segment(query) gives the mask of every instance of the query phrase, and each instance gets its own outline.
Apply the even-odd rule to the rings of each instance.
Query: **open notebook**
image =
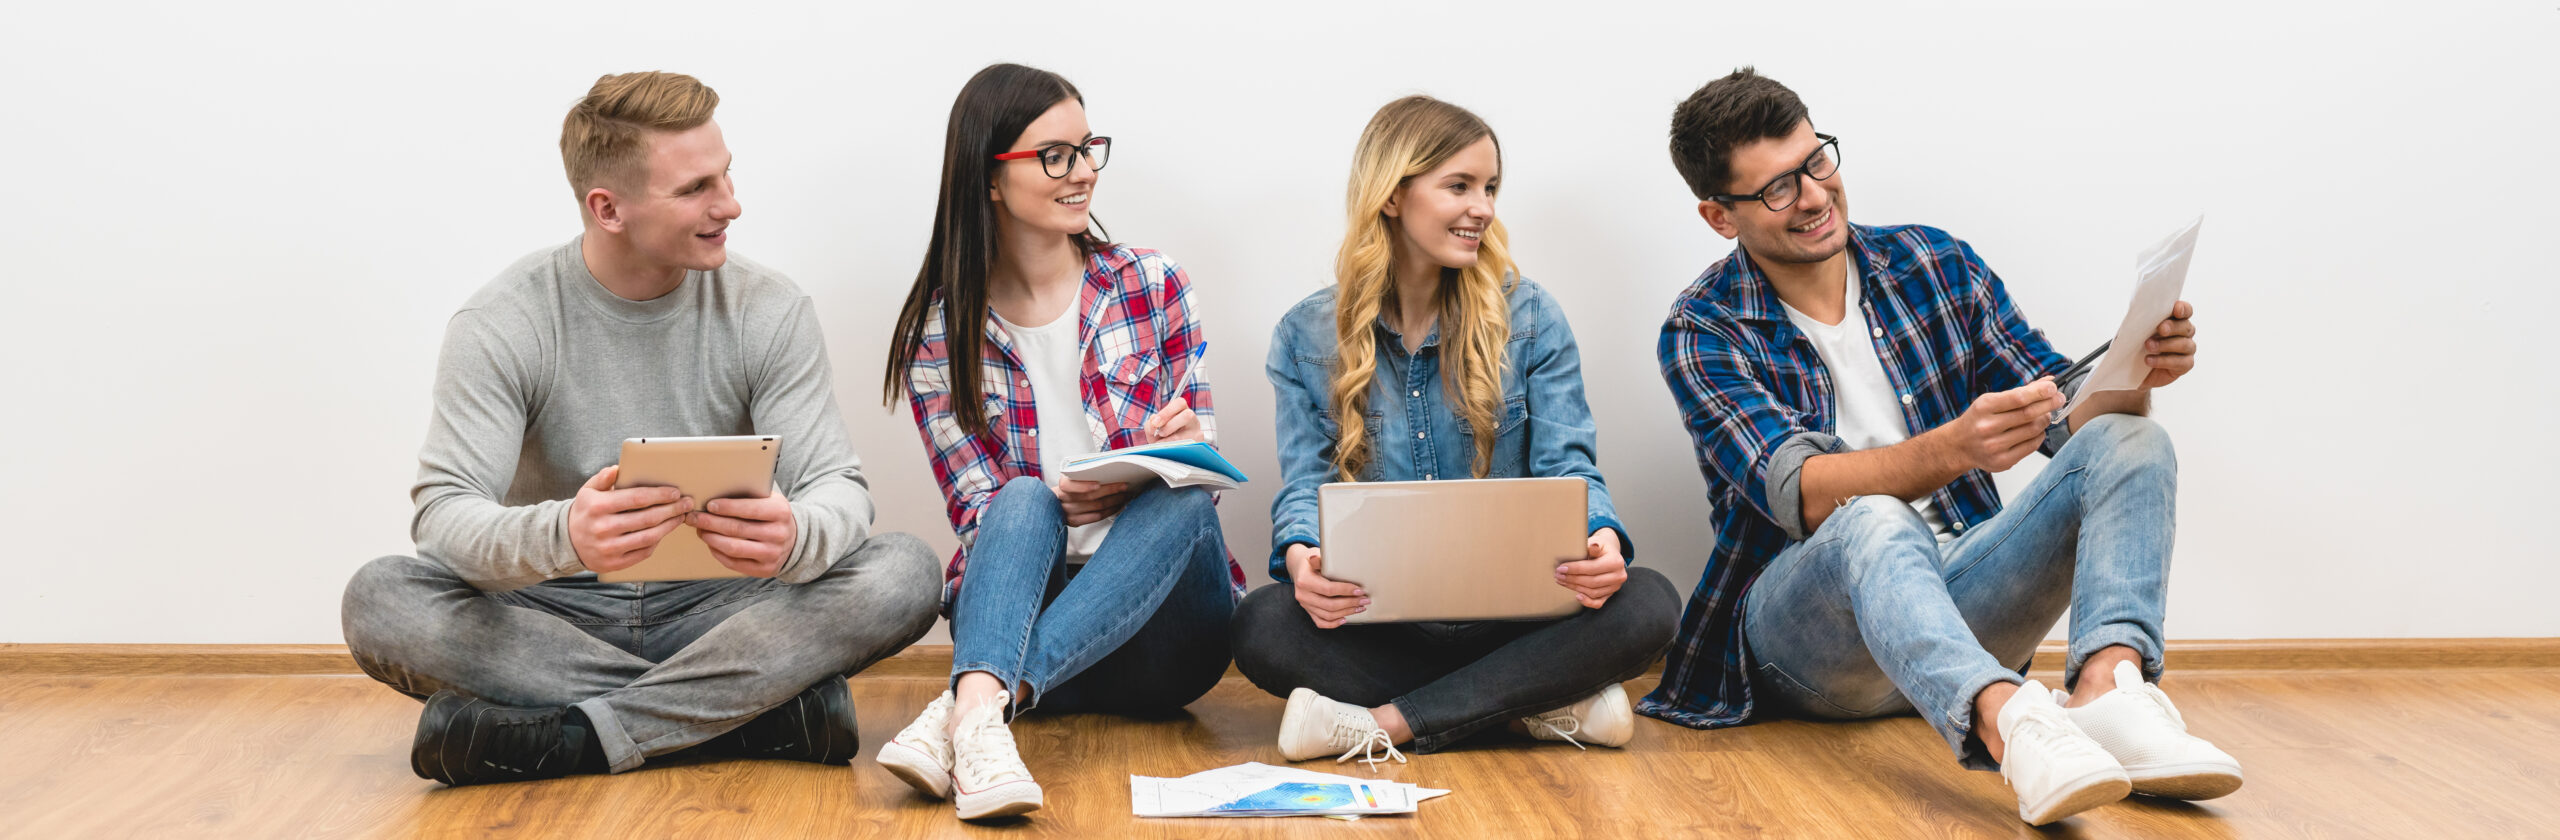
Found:
[[[1216,490],[1234,489],[1249,478],[1208,444],[1194,441],[1177,441],[1136,446],[1103,452],[1070,461],[1059,470],[1065,477],[1105,483],[1138,483],[1152,478],[1161,479],[1168,487],[1206,486]]]

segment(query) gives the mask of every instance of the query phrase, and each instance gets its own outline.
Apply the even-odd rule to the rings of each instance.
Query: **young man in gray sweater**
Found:
[[[810,299],[781,274],[726,253],[727,226],[740,215],[711,90],[687,75],[650,72],[602,77],[566,117],[560,147],[585,225],[577,240],[524,257],[475,294],[449,322],[434,386],[434,411],[413,496],[418,557],[381,557],[359,570],[346,590],[342,621],[351,652],[367,674],[426,703],[411,757],[418,775],[456,785],[632,769],[649,758],[696,746],[701,753],[845,763],[855,754],[855,718],[844,678],[918,640],[933,624],[941,580],[927,545],[908,534],[872,534],[873,505],[832,394],[829,366]],[[780,436],[775,495],[760,499],[692,500],[667,487],[614,489],[623,438],[752,434]],[[590,574],[631,568],[678,526],[692,526],[722,565],[747,577],[654,583],[602,583]]]

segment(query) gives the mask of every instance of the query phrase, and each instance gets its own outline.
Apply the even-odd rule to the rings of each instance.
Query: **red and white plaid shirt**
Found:
[[[1216,442],[1216,425],[1209,383],[1201,367],[1207,341],[1195,318],[1188,276],[1169,258],[1155,251],[1115,245],[1090,257],[1078,303],[1081,400],[1092,440],[1103,451],[1148,443],[1144,422],[1174,396],[1185,397],[1207,442]],[[1038,447],[1038,417],[1023,363],[1007,330],[990,314],[986,322],[978,376],[989,432],[974,437],[963,432],[955,416],[950,389],[944,302],[938,295],[928,310],[922,345],[906,372],[910,402],[961,547],[947,566],[943,603],[946,614],[959,588],[979,519],[999,488],[1015,476],[1043,476]],[[1231,584],[1240,598],[1248,582],[1241,567],[1230,556]]]

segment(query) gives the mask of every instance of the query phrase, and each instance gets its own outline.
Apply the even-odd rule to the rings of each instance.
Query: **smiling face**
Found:
[[[1065,236],[1083,234],[1090,226],[1090,200],[1099,175],[1081,155],[1071,153],[1071,170],[1065,177],[1049,178],[1037,156],[998,163],[990,190],[990,198],[998,204],[1000,221],[1005,225]],[[1082,103],[1070,97],[1057,103],[1028,125],[1006,152],[1034,151],[1058,144],[1081,144],[1093,138]]]
[[[1845,176],[1837,171],[1823,181],[1796,174],[1797,198],[1783,211],[1771,211],[1761,202],[1745,200],[1730,205],[1704,200],[1699,205],[1703,218],[1723,236],[1737,239],[1752,259],[1785,264],[1821,263],[1840,254],[1847,247]],[[1736,194],[1760,191],[1779,175],[1797,170],[1823,146],[1809,122],[1801,122],[1784,138],[1766,138],[1735,146],[1730,155],[1732,176],[1725,189]]]
[[[624,189],[597,188],[610,195],[609,209],[598,208],[598,220],[606,229],[621,235],[644,261],[664,267],[705,271],[725,265],[726,228],[742,213],[729,172],[732,157],[715,122],[707,122],[690,130],[651,133],[643,165]]]
[[[1476,265],[1483,234],[1495,219],[1495,198],[1500,186],[1500,156],[1495,141],[1489,135],[1469,145],[1426,173],[1409,178],[1394,191],[1383,211],[1392,221],[1401,261],[1411,263],[1426,259],[1438,267],[1465,269]]]

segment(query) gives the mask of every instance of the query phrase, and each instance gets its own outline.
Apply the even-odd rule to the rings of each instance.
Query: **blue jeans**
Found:
[[[2167,433],[2146,417],[2105,415],[2085,424],[2013,503],[1942,548],[1910,504],[1888,496],[1859,497],[1831,515],[1810,538],[1781,552],[1748,590],[1744,606],[1744,635],[1755,666],[1754,693],[1779,710],[1820,718],[1849,719],[1917,712],[1944,737],[1965,767],[1996,769],[1973,735],[1973,700],[1993,682],[2017,683],[2041,640],[2068,606],[2071,618],[2065,685],[2072,685],[2088,655],[2117,644],[2138,652],[2147,679],[2160,675],[2165,589],[2174,535],[2176,463]]]
[[[1166,712],[1180,708],[1213,688],[1228,667],[1227,625],[1235,607],[1228,557],[1208,490],[1151,485],[1127,503],[1093,557],[1078,571],[1065,562],[1066,519],[1054,493],[1038,478],[1018,477],[1002,486],[983,515],[953,610],[954,676],[983,670],[1014,690],[1031,687],[1014,705],[1015,714],[1044,703],[1053,711]]]

